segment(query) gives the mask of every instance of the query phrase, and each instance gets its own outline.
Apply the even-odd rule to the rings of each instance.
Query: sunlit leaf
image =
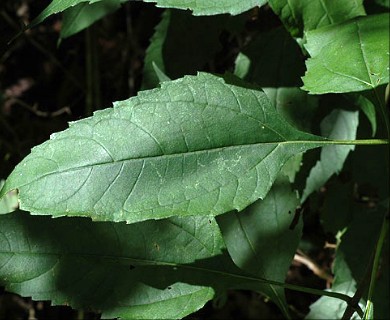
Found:
[[[216,1],[204,0],[142,0],[145,2],[149,2],[156,3],[157,7],[169,8],[184,9],[184,10],[188,9],[192,11],[194,15],[212,15],[228,13],[234,15],[238,14],[258,6],[264,5],[268,1],[264,0],[243,0],[239,1],[235,0],[220,0]]]
[[[311,56],[312,57],[306,61],[307,71],[303,78],[304,84],[303,89],[315,94],[348,92],[368,90],[389,82],[389,14],[381,14],[364,17],[361,17],[336,25],[326,27],[307,32],[307,43],[305,46]]]
[[[275,13],[279,16],[283,23],[293,36],[298,37],[302,37],[304,31],[320,28],[324,26],[341,22],[359,16],[365,15],[363,0],[340,0],[336,1],[330,0],[302,0],[298,1],[280,0],[269,0],[269,4]]]
[[[270,104],[264,92],[254,88],[245,88],[246,83],[230,84],[226,82],[237,83],[238,79],[231,77],[226,79],[208,74],[200,74],[195,77],[187,77],[175,81],[162,83],[161,89],[141,92],[138,96],[115,104],[114,108],[96,112],[93,117],[72,123],[69,129],[53,135],[50,140],[35,148],[12,172],[2,190],[2,195],[13,189],[18,189],[21,209],[37,214],[47,214],[55,216],[87,216],[95,220],[102,220],[136,222],[152,218],[156,219],[177,215],[189,215],[210,213],[216,215],[235,209],[241,210],[258,199],[265,197],[283,164],[294,155],[319,146],[324,142],[323,138],[298,131],[283,120]]]
[[[349,153],[354,149],[354,145],[350,146],[326,146],[321,149],[321,158],[311,170],[306,182],[306,186],[301,199],[302,203],[314,191],[319,190],[333,174],[338,174],[341,170],[346,159]],[[358,124],[358,112],[347,111],[336,109],[322,121],[321,126],[322,135],[331,139],[348,140],[352,140],[356,139],[356,135]]]

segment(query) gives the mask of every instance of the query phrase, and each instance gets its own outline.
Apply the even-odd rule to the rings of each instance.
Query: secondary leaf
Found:
[[[159,89],[141,92],[138,96],[115,104],[114,108],[96,112],[93,117],[72,123],[69,129],[51,136],[50,140],[35,148],[12,172],[1,192],[1,196],[13,189],[18,189],[21,209],[30,211],[35,214],[47,214],[55,216],[86,216],[96,220],[137,222],[148,219],[157,219],[177,215],[192,215],[209,213],[216,215],[236,209],[241,210],[259,198],[265,197],[283,164],[293,155],[320,146],[325,139],[296,130],[281,118],[270,104],[264,92],[240,82],[235,86],[238,80],[232,77],[225,79],[207,74],[200,74],[195,77],[190,76],[171,82],[164,82]]]
[[[146,52],[145,60],[143,84],[141,89],[148,89],[158,87],[159,81],[152,64],[154,63],[171,79],[175,79],[186,75],[195,74],[206,66],[222,48],[219,38],[220,34],[227,24],[231,23],[233,18],[227,15],[221,15],[214,17],[196,17],[191,15],[189,11],[173,10],[167,10],[163,13],[161,22],[157,25],[155,33],[151,39],[151,43]]]
[[[46,19],[48,17],[52,15],[66,10],[82,3],[92,4],[103,1],[104,0],[52,0],[50,4],[33,20],[29,26],[30,27],[32,27],[40,23]]]
[[[302,203],[313,192],[317,190],[324,185],[329,178],[334,174],[338,174],[342,168],[345,161],[350,151],[354,150],[354,145],[350,146],[324,146],[321,151],[321,158],[311,170],[306,182],[306,186],[303,193],[301,201]],[[321,134],[331,139],[346,140],[352,140],[356,139],[356,135],[358,124],[358,112],[344,111],[345,110],[336,109],[321,122]]]
[[[328,297],[322,297],[319,299],[310,306],[310,310],[309,314],[304,319],[341,319],[347,306],[346,302],[336,299]],[[350,296],[354,296],[356,289],[356,282],[353,278],[349,269],[341,254],[340,253],[335,261],[335,265],[333,269],[333,273],[335,273],[335,276],[331,291],[333,292],[337,292],[346,294]],[[355,313],[352,319],[360,319]],[[359,305],[362,307],[364,305]]]
[[[94,223],[85,219],[51,219],[47,217],[33,217],[21,212],[0,216],[0,283],[9,291],[38,300],[51,300],[54,305],[68,304],[73,307],[102,312],[103,318],[123,317],[125,319],[172,319],[181,318],[197,310],[213,297],[214,292],[237,286],[241,283],[250,281],[230,262],[228,256],[222,252],[224,246],[218,226],[213,218],[205,217],[189,217],[185,219],[178,218],[167,220],[151,221],[130,225],[118,223]]]
[[[347,92],[369,90],[389,81],[389,14],[381,14],[364,17],[360,17],[337,25],[334,25],[311,31],[307,33],[307,43],[305,46],[311,56],[312,57],[306,61],[307,71],[303,78],[304,84],[303,89],[315,94]]]
[[[263,89],[279,113],[281,113],[285,119],[293,125],[302,130],[311,130],[310,125],[313,112],[316,108],[318,103],[318,98],[314,96],[310,96],[299,88],[302,84],[301,77],[304,73],[305,68],[301,51],[297,44],[286,31],[282,26],[269,32],[261,34],[246,46],[238,56],[236,60],[235,69],[235,74],[239,76],[247,81],[256,83]]]
[[[186,10],[188,9],[192,11],[194,15],[214,15],[228,13],[234,15],[239,14],[255,7],[264,5],[268,1],[264,0],[243,0],[239,1],[235,0],[216,0],[212,1],[208,0],[142,0],[145,2],[151,2],[156,3],[157,7],[169,8],[182,9]]]
[[[359,16],[365,15],[363,0],[341,0],[337,1],[329,0],[302,0],[298,1],[280,0],[269,0],[269,4],[274,12],[279,16],[285,26],[294,37],[302,37],[304,31],[320,28],[327,25],[341,22]]]
[[[302,230],[302,224],[301,219],[293,229],[289,229],[294,218],[294,212],[299,203],[296,192],[292,191],[286,177],[282,177],[277,180],[264,200],[259,200],[240,213],[234,212],[219,216],[217,219],[219,225],[228,251],[235,264],[244,270],[259,277],[277,281],[284,282],[290,265],[298,245]],[[285,298],[283,288],[271,286],[265,293],[277,304],[278,304],[288,317],[288,308]]]
[[[68,8],[63,15],[62,26],[60,34],[60,38],[64,39],[73,35],[88,27],[101,18],[108,14],[117,10],[120,6],[121,0],[101,0],[101,1],[90,4],[86,2],[81,3],[73,7]]]

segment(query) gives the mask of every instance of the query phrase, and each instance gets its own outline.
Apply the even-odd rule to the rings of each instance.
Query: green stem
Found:
[[[96,37],[95,26],[93,25],[86,29],[85,35],[86,39],[86,85],[87,89],[86,96],[86,101],[85,114],[88,116],[92,115],[93,111],[100,105],[100,82],[98,69],[99,67],[97,53],[97,41]]]
[[[375,287],[376,278],[379,267],[379,264],[382,250],[385,239],[386,239],[389,228],[389,221],[388,217],[385,217],[382,225],[380,233],[378,242],[376,247],[375,254],[371,276],[370,281],[367,301],[366,308],[365,310],[363,319],[368,319],[367,316],[372,313],[371,307],[372,308],[373,307],[372,303],[372,299]]]

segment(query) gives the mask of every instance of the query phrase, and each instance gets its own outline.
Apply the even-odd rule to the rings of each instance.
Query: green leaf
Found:
[[[220,214],[236,209],[241,210],[259,198],[264,198],[284,163],[294,155],[324,144],[324,138],[301,132],[293,128],[278,115],[263,92],[255,88],[245,88],[246,84],[233,77],[224,78],[202,73],[195,77],[189,76],[175,81],[162,83],[161,88],[142,92],[136,97],[115,104],[114,108],[96,112],[93,117],[71,123],[69,129],[51,136],[50,140],[32,149],[31,153],[15,169],[8,178],[1,192],[1,196],[13,189],[18,189],[21,209],[37,214],[46,214],[56,216],[85,216],[98,220],[137,222],[148,219],[159,219],[175,215]]]
[[[311,56],[312,57],[306,61],[307,71],[303,78],[304,84],[303,89],[315,94],[348,92],[368,90],[389,82],[389,14],[381,14],[364,17],[360,17],[343,23],[322,28],[307,33],[307,43],[305,46]]]
[[[18,197],[16,192],[10,192],[2,198],[0,200],[0,215],[3,214],[5,214],[14,211],[18,206]],[[0,190],[4,184],[4,180],[0,180]]]
[[[376,111],[375,106],[372,101],[371,101],[366,97],[362,94],[351,93],[349,94],[345,94],[346,98],[361,109],[366,116],[370,123],[372,131],[372,136],[375,136],[377,129]]]
[[[192,16],[189,11],[167,10],[163,15],[161,22],[157,25],[155,33],[151,39],[151,43],[146,52],[144,71],[144,76],[142,89],[148,89],[157,87],[159,83],[153,67],[153,61],[170,79],[176,79],[185,75],[195,74],[199,71],[206,69],[208,64],[213,60],[217,52],[222,50],[221,42],[219,38],[221,33],[227,26],[240,18],[233,18],[227,15],[220,15],[213,17],[198,17]]]
[[[257,201],[240,213],[234,212],[219,216],[217,219],[228,251],[235,264],[242,269],[258,277],[284,282],[290,265],[298,245],[302,230],[302,221],[300,220],[294,228],[290,229],[295,210],[299,203],[296,192],[292,191],[287,178],[283,177],[277,180],[265,198]],[[281,309],[288,316],[288,308],[283,289],[279,287],[269,286],[265,292]]]
[[[82,3],[92,4],[97,3],[102,1],[104,0],[52,0],[52,2],[33,20],[29,26],[30,27],[32,27],[40,23],[46,19],[48,17],[52,15],[66,10],[70,8],[78,5]]]
[[[337,1],[327,0],[302,0],[298,1],[280,0],[269,0],[269,4],[274,12],[279,16],[285,26],[294,37],[302,37],[304,31],[320,28],[324,26],[341,22],[358,16],[365,15],[363,0],[356,0],[352,1],[348,0],[341,0]]]
[[[216,294],[220,294],[228,289],[236,288],[259,289],[264,284],[264,280],[248,276],[234,265],[225,250],[223,240],[215,220],[211,217],[189,217],[145,222],[128,225],[121,223],[94,223],[86,219],[74,218],[51,219],[47,217],[34,217],[22,212],[0,216],[0,285],[5,286],[8,291],[31,297],[35,300],[51,300],[54,305],[66,304],[78,309],[91,310],[102,313],[103,318],[121,317],[125,319],[172,319],[181,318],[199,309]]]
[[[340,172],[349,153],[354,150],[354,145],[350,146],[324,146],[321,151],[320,159],[311,170],[306,182],[306,186],[303,192],[301,202],[304,202],[309,195],[323,186],[332,175]],[[356,135],[358,124],[358,112],[347,111],[338,109],[334,109],[321,123],[321,134],[331,139],[342,140],[352,140],[356,139]]]
[[[216,1],[204,0],[142,0],[145,2],[151,2],[156,3],[157,7],[167,8],[171,8],[187,10],[188,9],[192,11],[194,15],[214,15],[228,13],[234,15],[239,14],[255,7],[264,5],[268,1],[264,0],[243,0],[239,1],[235,0],[220,0]]]
[[[341,319],[347,306],[347,303],[341,300],[328,297],[322,297],[319,299],[310,306],[310,310],[309,314],[304,319]],[[333,272],[335,276],[331,291],[336,292],[347,294],[353,296],[356,290],[356,282],[353,278],[347,264],[344,260],[342,254],[339,254],[336,259],[334,264]],[[355,313],[352,319],[360,319]],[[364,307],[362,304],[359,306]]]
[[[84,2],[77,5],[69,8],[65,11],[63,15],[62,26],[60,34],[60,39],[64,39],[73,35],[92,25],[92,24],[106,15],[115,11],[120,7],[121,0],[103,0],[91,4]]]
[[[304,130],[310,130],[311,119],[318,104],[318,97],[308,95],[308,94],[297,87],[302,85],[301,77],[304,73],[305,68],[301,51],[297,44],[286,31],[281,27],[269,32],[261,34],[246,46],[238,56],[235,65],[235,74],[250,82],[254,82],[263,88],[268,97],[278,111],[286,120],[299,129]]]

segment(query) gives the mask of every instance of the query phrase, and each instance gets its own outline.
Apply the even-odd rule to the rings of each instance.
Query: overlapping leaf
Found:
[[[381,14],[364,17],[361,17],[336,25],[326,27],[311,31],[307,33],[307,43],[305,46],[311,56],[307,61],[307,72],[303,78],[304,84],[303,89],[315,94],[348,92],[369,90],[378,86],[389,82],[389,14]]]
[[[163,83],[161,89],[141,92],[138,96],[115,104],[114,108],[96,112],[94,116],[71,124],[69,129],[53,135],[50,140],[37,147],[16,167],[7,180],[0,194],[18,189],[21,209],[30,211],[35,214],[47,214],[57,216],[87,216],[95,220],[102,220],[136,222],[148,219],[157,219],[176,215],[219,214],[235,209],[241,210],[259,198],[265,197],[283,164],[293,155],[320,146],[324,139],[294,129],[278,115],[263,92],[255,88],[245,88],[246,84],[241,82],[239,86],[226,82],[237,82],[236,78],[230,77],[226,80],[209,74],[200,75]]]
[[[338,174],[341,170],[346,159],[349,153],[354,150],[354,146],[325,146],[321,151],[321,158],[311,170],[306,182],[306,186],[301,199],[302,202],[313,192],[317,190],[324,185],[329,178],[334,174]],[[356,139],[356,135],[358,124],[358,112],[347,111],[336,109],[321,122],[321,131],[323,135],[331,139],[348,140],[352,140]]]
[[[170,79],[176,79],[185,75],[195,74],[199,71],[204,69],[208,62],[210,62],[218,51],[222,48],[219,38],[222,31],[227,24],[231,23],[233,18],[227,15],[221,15],[214,17],[196,17],[192,15],[188,11],[174,10],[168,10],[163,13],[161,22],[157,25],[155,33],[151,39],[151,43],[146,52],[144,70],[144,75],[142,89],[148,89],[157,87],[160,82],[153,67],[154,62]]]
[[[192,10],[194,15],[214,15],[228,13],[234,15],[241,13],[255,7],[264,5],[268,1],[264,0],[243,0],[239,1],[235,0],[142,0],[145,2],[151,2],[156,3],[158,7],[182,9],[186,10],[187,9]]]
[[[101,0],[97,2],[90,4],[86,2],[83,2],[73,7],[68,8],[64,13],[60,35],[59,37],[63,39],[75,34],[88,27],[101,18],[108,14],[117,10],[120,6],[121,0]]]
[[[299,202],[296,193],[291,190],[287,177],[280,177],[274,184],[264,200],[259,200],[240,213],[233,212],[218,217],[217,221],[220,227],[228,252],[237,266],[246,271],[259,277],[277,281],[284,282],[290,265],[299,242],[302,230],[302,221],[297,221],[296,226],[291,225],[294,220],[294,213]],[[271,286],[264,292],[283,310],[288,319],[288,307],[285,298],[283,288]]]
[[[9,291],[38,300],[51,300],[54,305],[66,304],[76,308],[101,312],[104,318],[121,317],[125,319],[172,319],[181,318],[199,309],[219,291],[242,286],[246,282],[253,283],[253,277],[247,279],[223,251],[224,245],[219,229],[213,218],[205,217],[192,217],[146,222],[129,225],[121,223],[94,223],[85,219],[75,218],[51,219],[47,217],[33,217],[21,212],[0,216],[0,284]]]
[[[302,37],[304,31],[307,31],[320,28],[324,26],[341,22],[359,16],[365,15],[363,0],[341,0],[337,1],[327,0],[302,0],[298,1],[278,0],[269,0],[269,4],[275,13],[278,15],[292,35],[296,37]]]

